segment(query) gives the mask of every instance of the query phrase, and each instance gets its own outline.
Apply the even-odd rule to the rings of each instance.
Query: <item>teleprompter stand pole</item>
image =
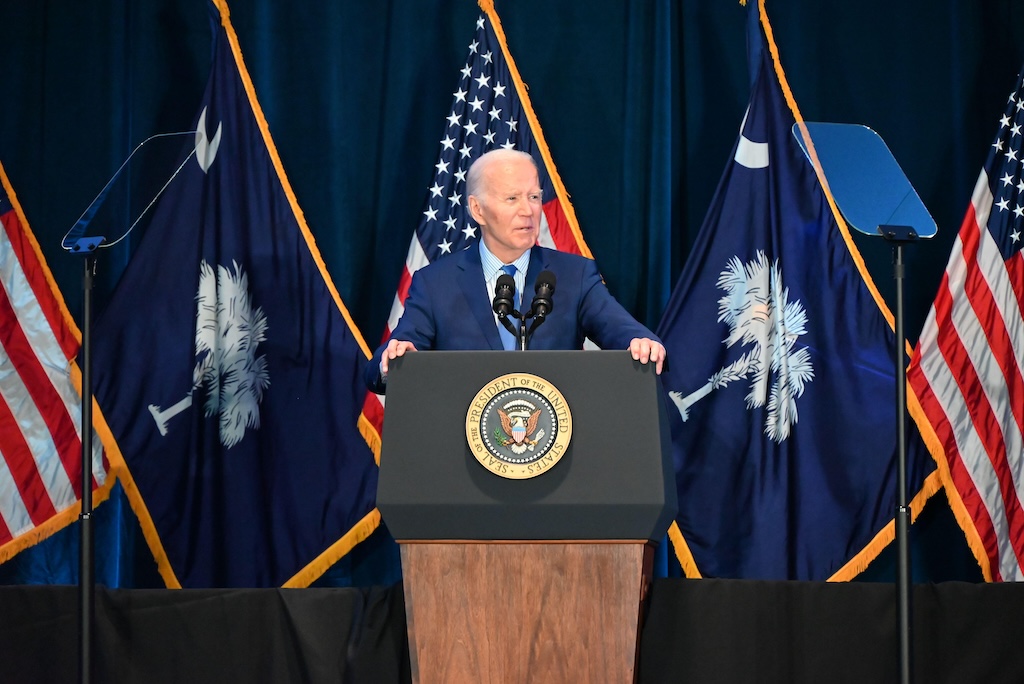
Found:
[[[906,418],[907,408],[906,385],[906,367],[904,361],[904,345],[903,286],[904,276],[903,245],[919,239],[914,229],[906,226],[882,225],[877,229],[893,246],[894,277],[896,290],[896,311],[895,315],[897,422],[898,456],[897,469],[897,494],[895,524],[895,537],[897,557],[897,622],[899,637],[899,668],[901,684],[911,684],[913,680],[912,625],[912,609],[910,571],[909,536],[911,513],[908,502],[906,464]]]
[[[82,442],[82,460],[79,566],[79,683],[88,684],[92,681],[92,664],[95,591],[92,483],[92,446],[93,436],[91,366],[92,296],[96,265],[95,250],[104,238],[86,238],[79,241],[71,251],[84,254],[83,293],[83,325],[81,349],[82,395],[81,420]]]

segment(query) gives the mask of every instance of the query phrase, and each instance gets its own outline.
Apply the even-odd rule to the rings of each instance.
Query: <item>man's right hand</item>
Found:
[[[389,366],[389,361],[402,356],[408,351],[418,351],[413,343],[408,341],[391,339],[382,352],[380,364],[381,377],[386,379]]]

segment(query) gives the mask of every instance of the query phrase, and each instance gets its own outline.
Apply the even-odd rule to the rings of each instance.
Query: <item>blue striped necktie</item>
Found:
[[[505,350],[513,350],[517,348],[517,340],[516,336],[509,332],[499,321],[498,328],[502,343]],[[509,264],[501,266],[501,270],[506,274],[514,278],[517,270],[514,265]],[[514,301],[514,309],[519,310],[520,294],[517,287],[515,294]],[[518,328],[518,321],[513,317],[509,317],[509,321],[513,323],[513,327]]]

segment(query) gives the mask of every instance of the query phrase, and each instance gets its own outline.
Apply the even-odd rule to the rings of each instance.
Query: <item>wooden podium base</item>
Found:
[[[427,542],[401,543],[401,552],[413,682],[418,684],[466,682],[498,684],[611,682],[627,684],[634,683],[642,605],[650,582],[654,547],[646,541],[606,542]]]

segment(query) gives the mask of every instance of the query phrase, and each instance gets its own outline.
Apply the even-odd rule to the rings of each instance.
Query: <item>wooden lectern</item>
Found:
[[[499,684],[613,682],[635,682],[639,630],[655,546],[676,514],[676,497],[667,420],[660,381],[650,366],[640,365],[624,351],[420,352],[394,360],[390,369],[377,501],[385,522],[400,545],[413,680],[419,684],[465,682]],[[497,378],[540,378],[532,383],[566,403],[571,414],[571,440],[555,463],[529,479],[509,479],[482,463],[470,441],[474,423],[469,411],[492,396],[503,402]],[[495,421],[483,429],[484,442],[497,434]]]

